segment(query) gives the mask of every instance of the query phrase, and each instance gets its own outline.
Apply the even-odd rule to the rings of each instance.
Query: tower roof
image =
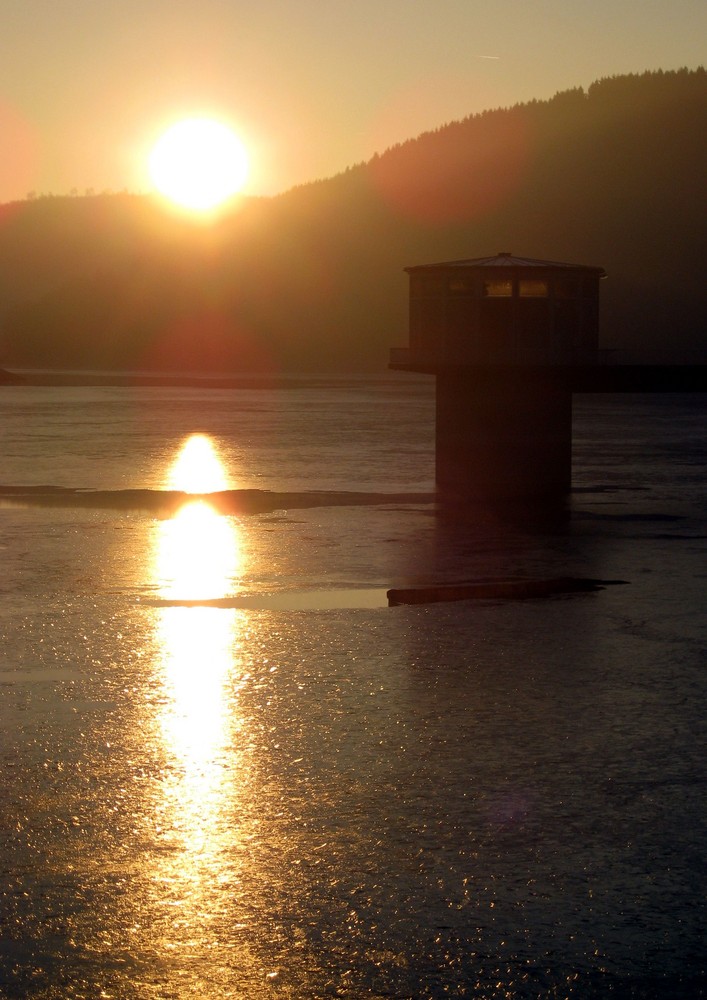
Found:
[[[457,268],[461,269],[478,268],[503,268],[526,269],[538,268],[583,270],[598,273],[601,277],[605,274],[604,269],[600,267],[515,256],[508,252],[500,252],[494,256],[417,265],[404,268],[406,272],[426,270]]]

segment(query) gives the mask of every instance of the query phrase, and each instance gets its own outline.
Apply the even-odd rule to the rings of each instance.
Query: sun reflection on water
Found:
[[[218,888],[230,880],[227,861],[236,834],[228,819],[249,782],[237,744],[241,722],[235,712],[240,684],[241,635],[244,611],[210,606],[169,606],[171,600],[200,602],[225,597],[234,591],[244,567],[239,527],[234,518],[219,515],[205,499],[188,500],[172,518],[157,522],[152,575],[159,596],[168,603],[159,609],[158,636],[161,654],[163,692],[159,722],[166,764],[160,822],[167,853],[161,855],[152,879],[165,905],[179,907],[179,917],[164,930],[165,947],[176,947],[181,939],[198,940],[218,906]],[[227,478],[212,442],[200,435],[185,442],[166,479],[171,487],[200,495],[225,486]]]
[[[233,610],[209,607],[166,607],[161,610],[160,631],[169,701],[169,711],[165,720],[170,748],[182,759],[187,771],[193,763],[201,766],[222,740],[225,696],[224,685],[233,668],[238,645],[237,620]],[[228,596],[242,571],[242,553],[238,528],[234,519],[218,514],[206,500],[188,500],[172,518],[158,522],[153,576],[161,599],[199,602]],[[184,443],[169,472],[168,481],[189,492],[205,493],[226,483],[226,475],[212,442],[203,435],[194,435]]]
[[[162,608],[160,627],[165,670],[165,710],[162,721],[167,747],[182,765],[182,773],[188,778],[204,778],[204,768],[213,768],[215,759],[223,748],[226,737],[226,684],[231,674],[237,649],[238,632],[236,614],[231,608]]]
[[[154,565],[154,580],[162,599],[203,601],[227,596],[243,572],[243,557],[239,527],[234,518],[220,515],[206,499],[190,499],[183,504],[174,516],[159,523]],[[165,477],[167,488],[201,496],[228,488],[228,477],[212,441],[203,434],[195,434],[186,439]]]
[[[172,518],[160,522],[156,558],[156,580],[161,598],[166,599],[199,601],[226,597],[242,570],[242,555],[239,532],[233,519],[217,514],[206,500],[192,500],[185,503]]]
[[[210,438],[202,434],[193,434],[184,443],[175,461],[170,468],[167,477],[166,488],[191,493],[208,493],[229,489],[229,483],[222,463]]]

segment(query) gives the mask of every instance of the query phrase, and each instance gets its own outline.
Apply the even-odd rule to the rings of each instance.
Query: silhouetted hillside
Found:
[[[385,368],[388,346],[406,343],[407,285],[405,265],[491,254],[503,249],[524,255],[602,265],[610,274],[603,286],[603,339],[605,346],[701,348],[706,328],[704,179],[707,174],[707,74],[703,69],[616,77],[556,95],[552,100],[485,112],[409,140],[337,176],[302,186],[274,198],[249,200],[213,228],[169,214],[156,202],[145,196],[47,197],[0,207],[0,364],[19,366],[227,371],[267,369],[302,370],[365,370]]]

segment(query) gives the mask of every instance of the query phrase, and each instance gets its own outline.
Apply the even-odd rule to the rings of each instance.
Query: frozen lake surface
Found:
[[[574,997],[689,998],[707,995],[704,953],[707,502],[705,404],[699,397],[576,398],[574,493],[560,517],[485,509],[449,518],[432,503],[433,401],[431,381],[394,377],[301,380],[290,389],[0,387],[0,711],[1,733],[0,995],[10,998],[301,998]],[[387,608],[386,589],[518,577],[542,580],[561,576],[627,581],[599,591],[516,601],[491,600]],[[199,500],[165,509],[164,490],[206,493],[267,490],[271,500],[260,513],[218,513]],[[197,432],[211,443],[180,487],[175,470],[186,441]],[[312,492],[340,494],[308,506]]]

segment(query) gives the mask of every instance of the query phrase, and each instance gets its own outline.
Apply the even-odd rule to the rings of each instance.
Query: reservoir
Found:
[[[433,385],[426,377],[396,374],[367,378],[298,378],[288,387],[1,386],[0,391],[0,707],[1,735],[0,995],[10,998],[376,998],[699,997],[707,992],[704,958],[706,621],[704,607],[707,542],[705,402],[700,396],[576,396],[572,493],[561,512],[511,511],[489,504],[449,513],[434,503]],[[496,598],[387,606],[388,589],[564,578],[625,581],[623,585],[516,600]]]

